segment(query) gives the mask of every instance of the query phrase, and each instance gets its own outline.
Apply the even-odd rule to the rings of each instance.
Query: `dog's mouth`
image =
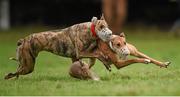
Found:
[[[121,60],[126,60],[128,58],[128,54],[124,55],[125,54],[120,54],[119,57]]]
[[[109,41],[111,36],[112,35],[106,35],[105,34],[104,41]]]
[[[112,31],[111,30],[107,28],[102,28],[104,29],[100,29],[102,30],[97,33],[99,37],[100,38],[104,41],[109,41],[111,37],[112,33]]]
[[[118,53],[120,59],[125,60],[126,60],[128,56],[130,53],[130,52],[127,47],[123,47],[125,48],[121,48],[119,51],[119,55]]]
[[[110,39],[112,35],[113,34],[109,34],[107,35],[106,36],[107,40],[111,40]]]

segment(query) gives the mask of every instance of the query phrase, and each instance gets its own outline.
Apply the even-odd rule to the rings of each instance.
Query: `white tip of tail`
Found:
[[[8,58],[11,60],[18,61],[16,58],[12,57]]]

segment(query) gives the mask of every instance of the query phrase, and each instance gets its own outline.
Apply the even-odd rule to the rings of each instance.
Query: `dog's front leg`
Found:
[[[112,63],[110,63],[115,65],[117,69],[119,69],[123,67],[127,66],[134,63],[143,63],[148,64],[150,61],[148,59],[144,58],[137,58],[133,59],[121,60],[119,58],[116,53],[115,55],[113,52],[109,52],[107,55],[109,60],[111,60]]]
[[[98,50],[95,50],[95,51],[91,53],[87,52],[81,52],[79,55],[83,58],[90,58],[89,61],[89,66],[90,64],[89,68],[91,68],[95,63],[97,57],[100,61],[102,61],[106,68],[107,69],[110,71],[112,71],[110,69],[110,65],[106,65],[109,64],[105,61],[107,61],[107,57],[106,59],[103,53],[102,55],[102,52]]]
[[[94,67],[95,61],[96,63],[96,58],[89,58],[89,67],[90,69],[93,65]]]
[[[136,49],[136,47],[131,44],[127,44],[129,51],[130,49],[130,53],[133,57],[134,56],[141,58],[145,58],[150,60],[150,62],[156,64],[158,66],[167,68],[168,65],[169,67],[170,62],[161,62],[154,59],[140,52]]]
[[[117,69],[123,68],[121,67],[125,67],[131,64],[136,63],[143,63],[148,64],[150,61],[147,59],[141,58],[137,58],[135,59],[121,60],[119,60],[115,62],[112,63],[116,66]]]

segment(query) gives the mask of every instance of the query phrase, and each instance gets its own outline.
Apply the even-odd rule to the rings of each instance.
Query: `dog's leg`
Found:
[[[96,63],[96,58],[89,58],[89,67],[90,69],[93,65],[94,67],[95,61]]]
[[[116,68],[121,69],[119,68],[125,67],[131,64],[136,63],[143,63],[148,64],[150,61],[147,59],[141,58],[137,58],[135,59],[121,60],[116,61],[114,64],[116,67]]]
[[[145,58],[137,58],[124,60],[120,60],[118,56],[112,52],[108,52],[110,53],[106,53],[106,56],[108,56],[108,60],[111,60],[111,63],[106,63],[107,61],[106,62],[107,59],[102,56],[103,57],[99,57],[103,59],[103,58],[106,60],[102,61],[104,60],[100,60],[104,63],[105,61],[105,64],[114,64],[115,65],[117,69],[119,69],[123,67],[125,67],[131,64],[136,63],[143,63],[147,64],[151,62],[147,59]]]
[[[19,75],[25,75],[30,73],[34,70],[35,60],[35,56],[36,56],[38,55],[33,56],[33,51],[29,48],[27,48],[29,44],[25,42],[26,43],[22,45],[25,45],[23,46],[18,47],[18,53],[17,51],[18,55],[18,60],[20,65],[19,66],[16,72],[14,73],[10,73],[5,76],[5,79],[9,79],[15,77],[17,77],[18,79]]]
[[[136,56],[136,57],[149,59],[151,62],[152,63],[156,64],[158,66],[167,68],[168,65],[169,67],[170,62],[161,62],[154,59],[138,51],[135,46],[134,46],[130,44],[128,44],[128,49],[129,49],[132,56]]]
[[[107,53],[106,51],[107,55],[105,54],[101,51],[97,50],[99,52],[99,56],[98,59],[103,63],[107,70],[111,72],[111,66],[109,65],[113,64],[109,61],[111,60],[115,60],[113,59],[117,60],[115,59],[118,57],[110,58],[115,55],[111,53],[113,52]],[[111,54],[112,54],[112,55],[111,56]]]
[[[72,62],[73,63],[77,61],[79,61],[79,59],[75,58],[71,58]]]
[[[95,63],[97,57],[100,61],[102,61],[105,66],[107,70],[111,71],[111,69],[110,65],[106,62],[107,58],[105,58],[105,56],[100,52],[102,51],[97,50],[92,53],[85,53],[87,52],[80,53],[80,57],[85,58],[90,58],[89,62],[90,61],[89,63],[90,67],[88,68],[91,68]]]
[[[75,47],[76,57],[78,60],[80,56],[79,55],[78,45],[77,42],[77,38],[75,38]]]
[[[20,65],[15,73],[10,73],[5,76],[5,79],[9,79],[15,77],[17,77],[18,79],[19,75],[25,75],[31,73],[34,69],[34,63],[26,64],[22,63],[24,64]]]
[[[149,59],[151,62],[152,63],[156,64],[158,66],[167,68],[169,66],[170,62],[161,62],[154,59],[138,51],[136,55],[138,56],[136,57],[140,57]]]

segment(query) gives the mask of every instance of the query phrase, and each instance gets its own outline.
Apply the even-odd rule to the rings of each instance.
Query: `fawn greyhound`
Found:
[[[89,56],[96,57],[91,59],[91,63],[88,65],[82,62],[81,60],[79,61],[74,62],[71,66],[70,71],[69,69],[69,74],[73,77],[81,79],[87,79],[98,80],[101,79],[90,70],[90,69],[95,63],[95,58],[99,59],[105,66],[110,72],[111,70],[111,66],[109,65],[113,64],[119,69],[123,67],[127,66],[134,63],[146,63],[144,64],[152,63],[156,64],[158,66],[167,68],[167,66],[171,63],[169,62],[161,62],[154,59],[144,54],[136,49],[136,47],[131,44],[127,43],[125,37],[124,33],[122,33],[118,36],[119,35],[112,35],[109,41],[105,42],[101,40],[97,40],[97,45],[98,45],[96,49],[93,50],[95,51],[89,52]],[[128,54],[129,55],[130,55],[138,57],[140,58],[128,59],[127,58]]]
[[[105,41],[99,40],[97,42],[98,46],[96,50],[95,48],[94,51],[90,52],[89,55],[86,53],[86,55],[96,57],[94,58],[92,58],[90,64],[89,68],[91,68],[95,63],[96,58],[99,59],[105,66],[108,70],[111,70],[111,66],[109,65],[113,64],[119,69],[123,67],[127,66],[134,63],[143,63],[147,64],[149,63],[153,63],[158,66],[166,68],[169,66],[170,62],[162,62],[154,59],[144,54],[138,50],[137,49],[136,47],[131,44],[126,42],[125,34],[124,33],[120,33],[120,35],[111,35],[111,37],[109,41]],[[127,59],[128,54],[129,55],[134,56],[139,58]]]

